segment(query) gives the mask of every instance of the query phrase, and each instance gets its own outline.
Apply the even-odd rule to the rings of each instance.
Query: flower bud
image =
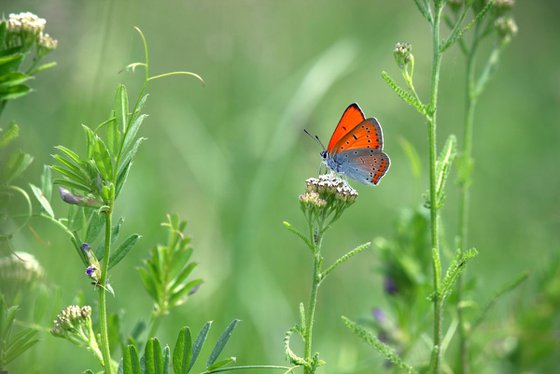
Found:
[[[518,31],[518,27],[513,18],[508,16],[503,16],[505,17],[500,17],[496,20],[494,24],[500,39],[502,43],[509,43],[512,37],[516,35]]]
[[[73,194],[68,190],[62,187],[59,187],[59,193],[62,200],[67,203],[75,205],[91,207],[99,207],[103,204],[101,202],[93,197],[89,196],[82,196]]]
[[[397,64],[401,70],[408,68],[410,64],[414,57],[411,53],[411,44],[404,42],[399,42],[395,44],[394,53],[394,57]]]

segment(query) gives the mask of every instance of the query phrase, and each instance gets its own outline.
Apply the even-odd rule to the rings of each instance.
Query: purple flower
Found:
[[[382,309],[378,308],[374,308],[372,312],[373,316],[378,322],[383,323],[385,319],[385,314]]]
[[[82,251],[87,252],[91,249],[91,246],[87,243],[85,242],[81,244],[80,247]]]
[[[399,290],[397,285],[393,278],[389,276],[385,276],[384,278],[383,285],[385,292],[390,295],[394,295],[398,293]]]
[[[91,265],[86,268],[86,272],[85,272],[90,278],[94,276],[96,271],[97,270],[95,266]]]

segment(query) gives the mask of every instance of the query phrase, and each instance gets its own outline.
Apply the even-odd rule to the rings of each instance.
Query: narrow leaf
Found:
[[[453,162],[456,155],[456,138],[454,135],[450,135],[447,139],[445,144],[436,162],[436,188],[437,204],[440,208],[442,206],[444,197],[445,185]]]
[[[26,85],[20,84],[21,85],[17,85],[8,87],[0,87],[0,100],[11,100],[19,98],[26,95],[30,92],[31,92],[31,88],[30,87]]]
[[[148,374],[155,374],[156,371],[155,366],[155,361],[154,342],[154,338],[150,338],[146,344],[145,351],[143,358],[143,362],[144,366],[143,373]]]
[[[197,336],[194,343],[192,347],[192,359],[190,364],[188,368],[189,372],[191,368],[192,368],[196,361],[205,342],[209,331],[211,327],[212,323],[212,321],[207,321]]]
[[[128,253],[133,247],[136,243],[142,236],[138,234],[133,234],[122,243],[111,255],[109,262],[109,269],[110,269],[119,263]]]
[[[116,93],[114,110],[116,119],[116,124],[118,129],[120,129],[123,134],[126,134],[127,130],[126,128],[128,119],[128,97],[127,92],[125,86],[121,84],[117,89]]]
[[[368,248],[371,246],[371,242],[367,242],[359,246],[342,256],[338,259],[328,268],[323,272],[321,276],[321,280],[325,278],[328,274],[338,266],[343,263],[345,262],[355,255]]]
[[[43,168],[43,172],[41,176],[41,189],[45,196],[47,200],[51,201],[50,200],[52,197],[52,174],[51,169],[48,165],[44,165]]]
[[[54,212],[49,201],[43,192],[40,188],[30,183],[30,187],[34,195],[42,207],[48,215],[52,218],[54,218]]]
[[[3,74],[5,75],[0,75],[0,88],[13,86],[15,85],[20,84],[34,77],[27,75],[20,72],[11,72],[13,73]]]
[[[464,269],[466,264],[475,257],[478,253],[476,249],[472,248],[465,251],[458,251],[457,255],[453,262],[449,266],[443,281],[443,285],[441,291],[441,298],[443,302],[450,293],[458,277]]]
[[[473,323],[471,328],[468,334],[472,334],[474,330],[478,328],[481,323],[498,300],[503,296],[516,288],[528,279],[530,273],[526,272],[523,272],[511,281],[508,282],[498,289],[498,290],[494,295],[482,309],[480,314]]]
[[[229,357],[229,358],[216,362],[212,365],[206,368],[207,371],[212,371],[219,368],[227,365],[231,363],[235,363],[236,361],[236,357]]]
[[[211,353],[207,361],[206,366],[209,367],[214,363],[224,348],[231,336],[233,331],[236,326],[241,320],[236,319],[231,322],[226,328],[218,340]]]
[[[393,90],[400,98],[408,104],[417,109],[418,112],[424,116],[428,114],[425,106],[413,95],[396,84],[396,83],[384,70],[382,73],[382,77],[385,81]]]
[[[314,247],[313,245],[308,238],[307,238],[288,222],[284,220],[283,224],[289,231],[293,233],[301,239],[308,247],[311,251],[314,251]]]
[[[174,349],[173,354],[173,366],[175,374],[187,374],[190,370],[192,353],[191,349],[192,345],[192,340],[191,333],[189,327],[185,327],[180,330]]]
[[[355,334],[364,340],[368,344],[384,356],[391,362],[408,373],[412,373],[416,371],[409,365],[404,362],[395,351],[393,348],[382,342],[373,334],[346,317],[342,316],[343,321],[346,326]]]

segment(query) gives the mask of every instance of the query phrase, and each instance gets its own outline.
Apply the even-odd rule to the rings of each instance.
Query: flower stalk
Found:
[[[324,259],[321,252],[324,235],[326,231],[342,214],[348,207],[354,203],[358,195],[356,191],[345,181],[332,174],[325,174],[315,178],[309,178],[306,182],[306,192],[299,196],[300,206],[307,222],[308,232],[307,236],[301,233],[288,223],[284,221],[284,225],[305,243],[313,256],[313,265],[310,297],[306,309],[300,304],[300,322],[286,333],[285,338],[286,353],[291,363],[297,366],[302,366],[305,374],[314,374],[318,367],[324,364],[317,353],[313,353],[312,345],[313,339],[313,333],[319,288],[323,281],[330,272],[356,254],[369,247],[370,243],[363,244],[342,256],[330,266],[323,270]],[[304,357],[299,357],[290,349],[290,338],[295,331],[300,335],[304,344]]]

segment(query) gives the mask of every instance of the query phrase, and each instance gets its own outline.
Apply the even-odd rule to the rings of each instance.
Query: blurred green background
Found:
[[[46,31],[60,42],[51,57],[59,66],[42,74],[31,84],[37,92],[9,104],[2,117],[2,127],[11,119],[21,124],[20,146],[36,158],[26,177],[37,185],[43,164],[52,163],[53,146],[62,144],[78,150],[85,144],[81,124],[94,126],[108,117],[118,82],[124,81],[134,96],[143,75],[120,72],[129,63],[143,60],[141,44],[133,26],[141,27],[149,43],[152,75],[174,70],[189,70],[204,76],[206,87],[188,76],[157,80],[150,85],[143,135],[150,139],[142,146],[116,211],[125,218],[124,233],[141,232],[142,242],[113,273],[111,281],[118,297],[109,301],[110,311],[124,310],[124,330],[130,329],[139,318],[146,318],[152,308],[135,269],[153,245],[166,239],[160,224],[168,212],[176,212],[189,221],[188,233],[192,236],[198,275],[206,282],[192,299],[163,322],[159,333],[163,342],[173,342],[179,328],[188,323],[196,332],[206,320],[215,320],[214,338],[234,317],[242,320],[225,354],[238,356],[238,363],[286,363],[282,343],[284,332],[296,322],[298,303],[308,299],[311,259],[303,245],[282,227],[283,219],[303,228],[297,196],[303,192],[305,179],[318,174],[320,147],[302,132],[303,127],[327,141],[345,107],[356,100],[368,116],[376,116],[384,127],[385,149],[393,163],[379,187],[357,186],[361,197],[329,233],[325,241],[326,259],[331,261],[358,244],[391,234],[400,209],[417,206],[427,185],[426,128],[418,115],[391,92],[379,75],[383,69],[399,79],[392,53],[396,41],[410,41],[416,60],[416,87],[424,98],[428,90],[431,47],[428,27],[412,1],[207,0],[203,1],[1,1],[3,14],[28,10],[48,20]],[[514,13],[520,31],[504,54],[501,65],[479,102],[475,132],[476,169],[472,197],[471,244],[481,252],[468,271],[480,284],[479,298],[488,299],[493,289],[524,269],[537,274],[560,248],[560,151],[560,52],[558,48],[560,3],[556,1],[518,1]],[[342,266],[320,290],[314,347],[328,363],[324,373],[369,373],[383,367],[383,359],[341,325],[340,315],[368,317],[373,307],[385,305],[375,248]],[[32,223],[45,242],[36,241],[31,235],[18,238],[17,249],[32,252],[46,269],[48,283],[60,288],[55,313],[83,291],[86,300],[95,305],[96,296],[71,245],[57,229],[39,220]],[[456,47],[444,57],[440,106],[440,147],[448,134],[456,133],[461,141],[464,95],[464,63]],[[33,370],[43,373],[77,372],[96,365],[86,352],[44,333],[41,341],[26,357],[33,357]],[[457,191],[451,182],[443,214],[447,244],[454,243]],[[533,300],[534,289],[524,286],[495,310],[491,320],[510,318],[512,305]],[[415,181],[409,162],[398,142],[401,137],[412,143],[422,157],[423,178]],[[29,360],[21,360],[12,372],[32,372]]]

